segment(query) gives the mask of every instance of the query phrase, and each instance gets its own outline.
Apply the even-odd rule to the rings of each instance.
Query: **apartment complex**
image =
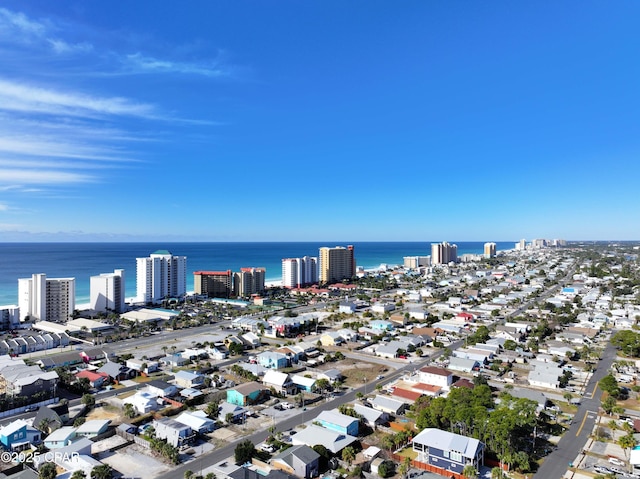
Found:
[[[18,288],[20,315],[20,320],[35,319],[41,321],[65,321],[70,319],[75,307],[75,278],[47,278],[45,273],[33,274],[31,278],[24,278],[18,279]]]
[[[496,256],[496,243],[492,242],[489,242],[484,244],[484,254],[485,258],[492,258]]]
[[[259,294],[265,291],[265,278],[266,272],[265,268],[241,268],[241,271],[234,273],[234,279],[233,290],[235,296],[244,297],[250,296],[253,294]]]
[[[196,294],[204,295],[210,298],[226,298],[230,297],[232,290],[233,274],[231,270],[225,271],[198,271],[194,272],[194,290]]]
[[[16,305],[9,305],[7,306],[0,306],[0,331],[10,330],[15,328],[19,326],[20,320],[20,308]]]
[[[403,258],[403,262],[404,268],[411,269],[417,269],[421,267],[427,267],[431,265],[431,258],[428,256],[408,256]]]
[[[125,273],[123,269],[118,269],[111,273],[105,273],[90,277],[90,306],[94,311],[101,312],[114,311],[112,312],[121,313],[125,311]]]
[[[328,247],[322,247],[319,251],[319,279],[320,283],[330,283],[352,278],[355,274],[356,270],[354,252],[354,247],[350,245],[346,247],[337,246],[332,248]]]
[[[431,246],[431,261],[433,265],[443,264],[447,264],[451,262],[457,262],[457,245],[453,244],[449,244],[447,241],[442,243],[433,243]]]
[[[282,286],[288,288],[301,287],[316,284],[319,278],[318,271],[318,257],[313,257],[305,256],[301,258],[288,258],[282,260]]]
[[[186,266],[187,258],[184,256],[175,256],[166,250],[159,250],[146,257],[136,259],[137,265],[137,301],[147,303],[159,302],[168,297],[182,297],[186,292]]]

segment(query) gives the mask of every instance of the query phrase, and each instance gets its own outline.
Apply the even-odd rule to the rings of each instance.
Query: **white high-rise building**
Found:
[[[457,245],[453,244],[449,244],[447,241],[442,243],[433,243],[431,246],[431,261],[432,265],[447,264],[451,262],[457,262],[458,259],[457,254]]]
[[[136,258],[137,266],[137,301],[147,303],[159,302],[168,297],[180,297],[185,295],[186,291],[186,264],[187,260],[186,256],[173,256],[168,250],[158,250],[148,257]]]
[[[118,269],[111,273],[105,273],[95,276],[90,276],[90,306],[94,311],[101,312],[111,311],[122,314],[125,310],[125,275],[123,269]]]
[[[301,258],[288,258],[282,260],[282,286],[288,288],[300,287],[315,284],[318,282],[318,257],[313,257],[305,256]]]
[[[515,250],[520,251],[524,251],[526,248],[526,241],[525,239],[521,239],[518,243],[515,243]]]
[[[75,308],[75,278],[46,278],[46,273],[33,274],[31,278],[24,278],[18,279],[18,288],[20,315],[20,320],[34,319],[41,321],[66,321],[71,317]]]

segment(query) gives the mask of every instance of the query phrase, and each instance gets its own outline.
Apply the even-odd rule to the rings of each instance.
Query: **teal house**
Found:
[[[269,396],[269,392],[262,384],[255,382],[250,382],[248,383],[242,384],[234,388],[227,391],[227,402],[239,406],[244,406],[256,404],[264,400]]]
[[[0,429],[0,444],[2,445],[3,449],[9,451],[21,449],[21,445],[28,445],[29,441],[27,435],[27,423],[23,420],[19,419],[5,426]]]

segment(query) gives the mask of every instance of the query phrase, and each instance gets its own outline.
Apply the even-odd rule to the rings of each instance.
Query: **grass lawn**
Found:
[[[409,447],[403,449],[399,452],[397,454],[403,457],[408,457],[412,460],[413,460],[417,459],[418,453],[411,448]]]

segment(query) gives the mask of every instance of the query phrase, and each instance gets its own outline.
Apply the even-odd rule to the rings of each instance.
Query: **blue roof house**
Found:
[[[316,420],[320,423],[322,427],[344,434],[354,436],[358,436],[359,424],[359,419],[341,413],[336,410],[330,410],[328,411],[324,411],[319,414]]]
[[[257,355],[257,360],[260,365],[266,368],[276,369],[280,369],[285,368],[289,365],[289,358],[284,354],[272,351],[266,351]]]

